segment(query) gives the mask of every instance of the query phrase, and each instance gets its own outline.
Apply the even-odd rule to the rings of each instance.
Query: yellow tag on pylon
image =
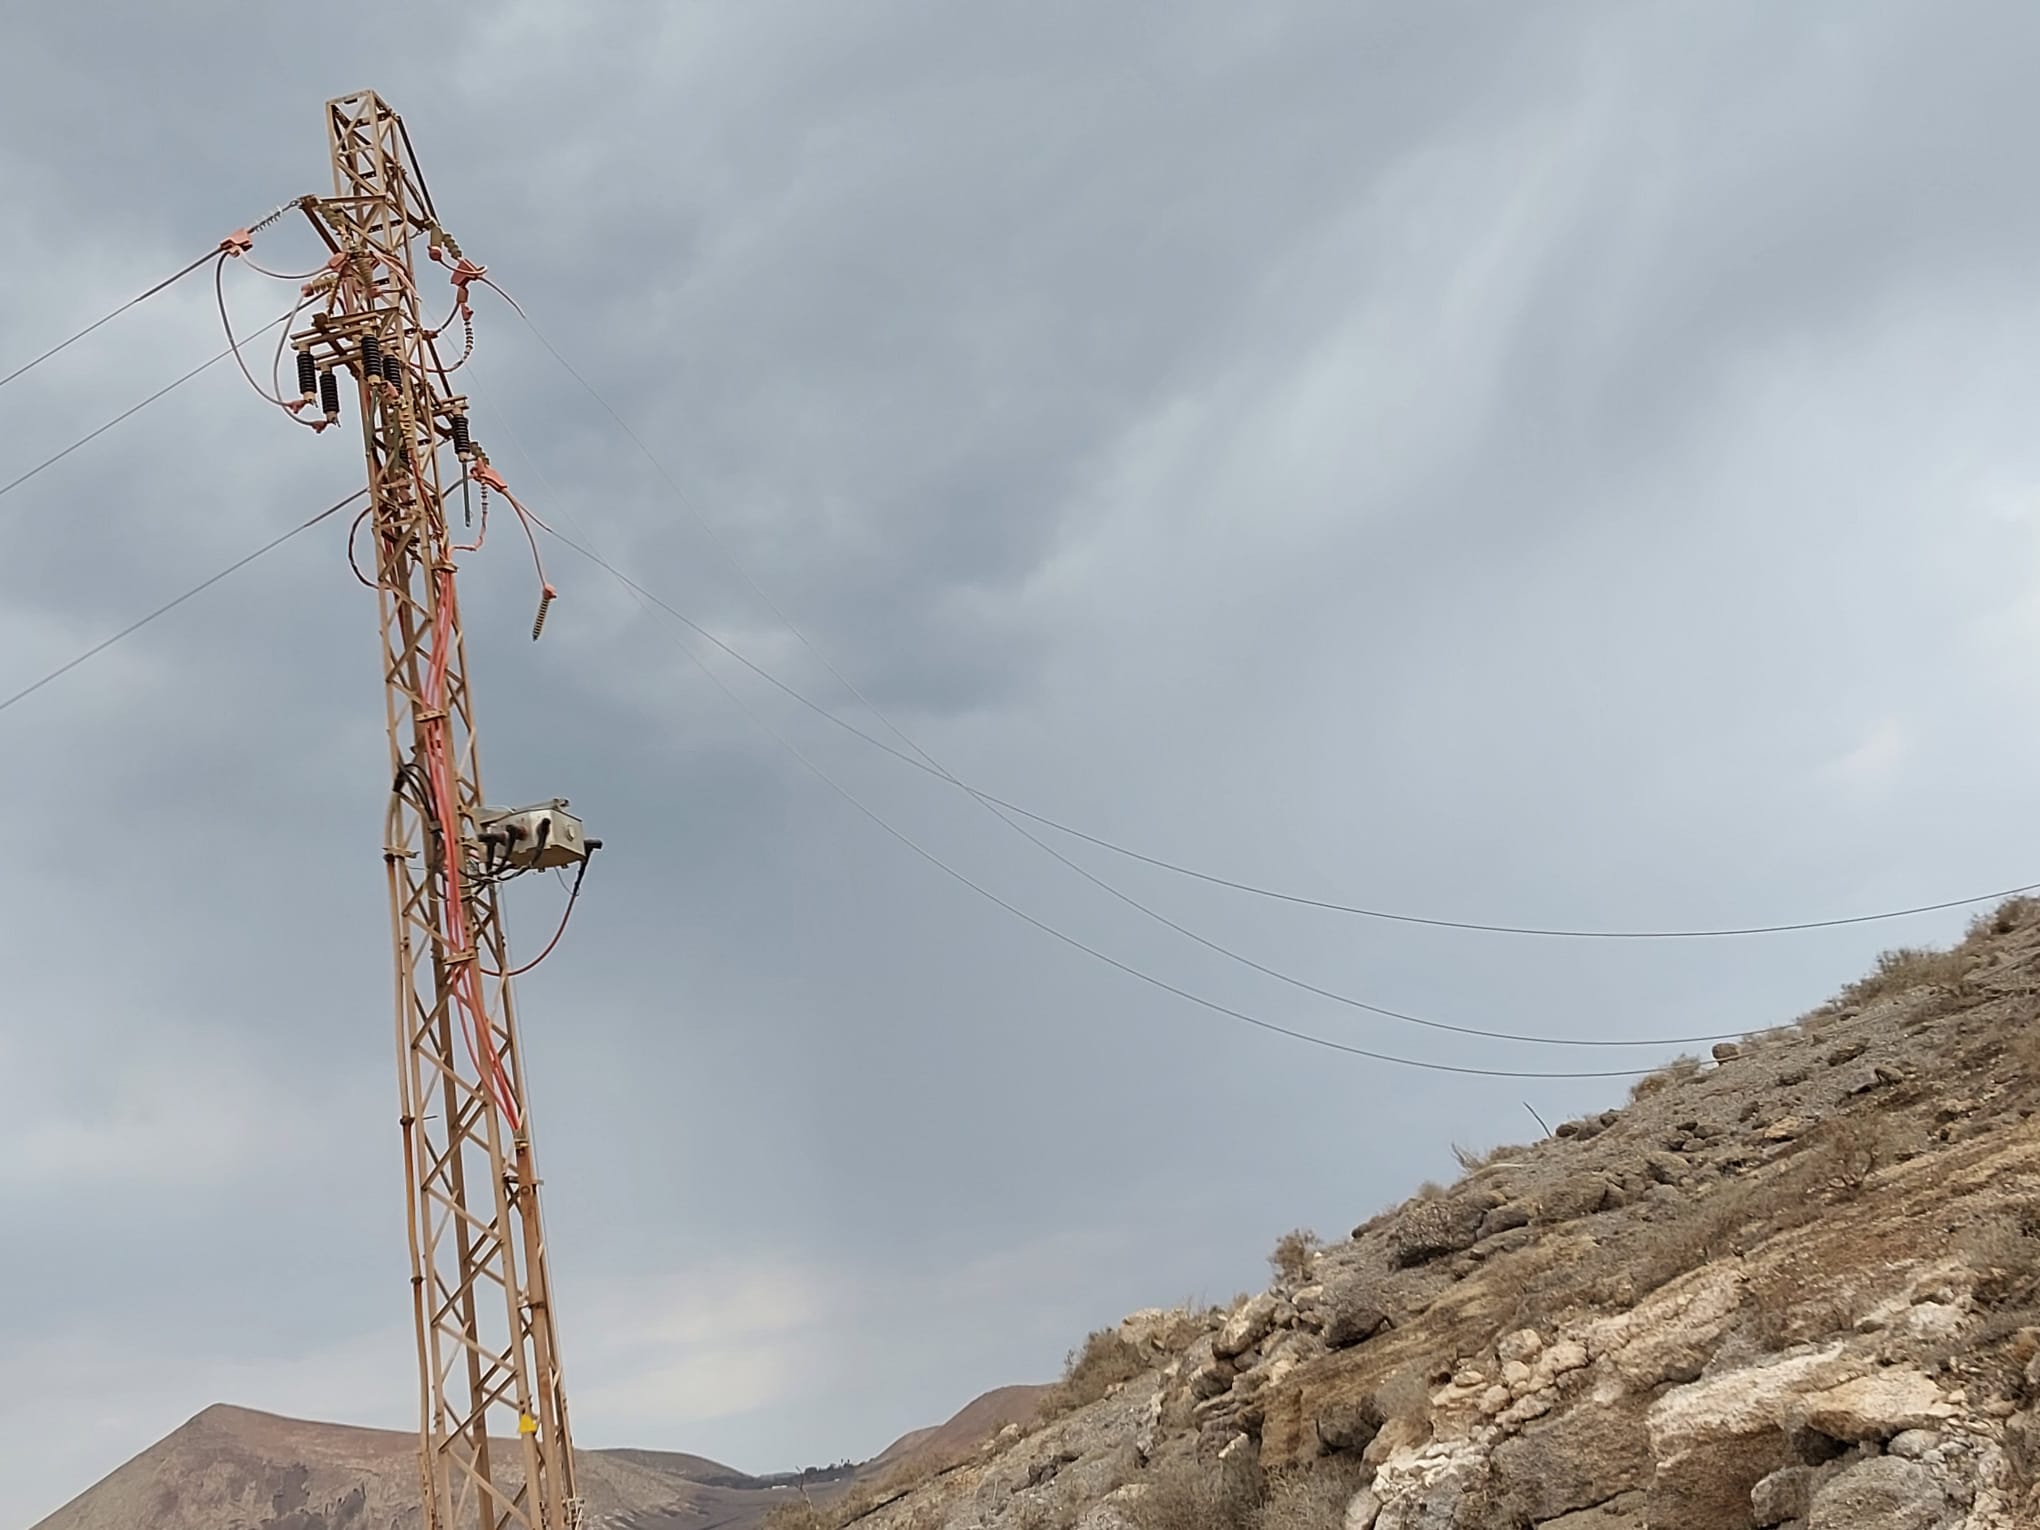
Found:
[[[521,1436],[533,1435],[538,1431],[538,1425],[536,1419],[528,1413],[520,1412],[518,1429]]]

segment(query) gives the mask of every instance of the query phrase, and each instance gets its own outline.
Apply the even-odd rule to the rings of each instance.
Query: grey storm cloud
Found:
[[[476,432],[539,512],[829,713],[904,749],[831,670],[964,780],[1126,845],[1273,888],[1448,917],[1564,925],[1696,925],[1831,916],[1987,891],[2035,875],[2018,838],[2040,754],[2030,653],[2040,630],[2040,309],[2026,168],[2040,25],[2025,6],[933,5],[875,4],[42,8],[11,20],[0,89],[0,372],[326,176],[320,103],[366,85],[405,112],[447,223],[659,458],[656,468],[493,293],[477,302]],[[1528,1070],[1651,1068],[1677,1047],[1548,1049],[1415,1030],[1287,988],[1176,935],[1054,863],[949,785],[871,750],[552,543],[558,603],[534,646],[529,554],[507,534],[467,563],[463,595],[491,797],[569,796],[608,843],[560,953],[520,985],[568,1366],[583,1441],[695,1449],[758,1470],[870,1452],[992,1385],[1052,1374],[1069,1344],[1128,1309],[1246,1286],[1283,1230],[1341,1231],[1480,1146],[1621,1096],[1622,1080],[1484,1079],[1412,1072],[1305,1047],[1185,1004],[1029,927],[907,849],[828,782],[982,888],[1131,966],[1270,1021],[1413,1059]],[[413,1407],[379,834],[386,770],[371,601],[347,573],[336,519],[0,714],[10,831],[0,901],[9,1001],[0,1029],[0,1430],[11,1444],[0,1519],[24,1526],[213,1400],[403,1427]],[[1567,944],[1358,921],[1188,882],[1040,830],[1060,851],[1189,928],[1314,984],[1459,1025],[1606,1039],[1738,1032],[1790,1020],[1890,944],[1959,932],[1964,914],[1745,942]],[[0,500],[2,696],[358,485],[349,436],[295,432],[223,363]],[[222,345],[200,275],[0,391],[2,483]],[[231,268],[226,291],[244,331],[280,313],[283,289]],[[520,949],[549,931],[559,897],[540,886],[512,903]],[[257,249],[279,270],[311,248],[287,219]]]

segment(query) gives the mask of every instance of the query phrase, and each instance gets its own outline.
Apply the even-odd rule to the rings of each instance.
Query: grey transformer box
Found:
[[[476,831],[484,870],[511,873],[583,865],[603,841],[587,837],[581,819],[566,811],[568,800],[558,798],[515,809],[483,808],[476,818]]]

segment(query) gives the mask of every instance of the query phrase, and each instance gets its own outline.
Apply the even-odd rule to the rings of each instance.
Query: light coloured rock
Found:
[[[1503,1336],[1497,1346],[1498,1357],[1503,1362],[1528,1362],[1534,1359],[1544,1347],[1544,1339],[1533,1329],[1520,1329]]]
[[[1463,1439],[1420,1452],[1398,1452],[1383,1463],[1371,1486],[1382,1503],[1372,1530],[1456,1530],[1461,1521],[1460,1508],[1485,1480],[1486,1468],[1482,1452]]]
[[[1427,1425],[1409,1417],[1395,1417],[1383,1423],[1367,1445],[1362,1455],[1363,1464],[1378,1467],[1398,1454],[1414,1452],[1423,1445],[1430,1432]]]
[[[1584,1346],[1573,1340],[1563,1340],[1553,1345],[1540,1356],[1537,1362],[1537,1370],[1541,1373],[1555,1377],[1584,1368],[1589,1362],[1589,1354]]]
[[[1252,1298],[1228,1318],[1214,1342],[1214,1353],[1221,1358],[1234,1358],[1259,1343],[1273,1327],[1279,1303],[1271,1293],[1263,1292]]]
[[[1926,1429],[1907,1429],[1892,1438],[1887,1447],[1888,1453],[1902,1458],[1917,1460],[1940,1447],[1943,1438],[1937,1431]]]
[[[1513,1399],[1507,1386],[1496,1384],[1483,1393],[1479,1402],[1479,1410],[1482,1416],[1491,1418],[1501,1413],[1509,1407]]]
[[[1342,1530],[1374,1530],[1381,1507],[1381,1500],[1369,1488],[1361,1488],[1350,1501],[1343,1514]]]
[[[1895,1367],[1845,1382],[1807,1396],[1802,1403],[1804,1421],[1822,1434],[1847,1442],[1887,1439],[1903,1431],[1932,1428],[1958,1412],[1929,1377],[1916,1370]]]
[[[1858,1378],[1870,1363],[1838,1342],[1822,1349],[1779,1358],[1769,1363],[1730,1371],[1670,1390],[1650,1409],[1649,1426],[1654,1448],[1662,1458],[1697,1443],[1762,1433],[1782,1428],[1791,1402]]]
[[[1781,1468],[1760,1479],[1750,1491],[1750,1505],[1755,1526],[1766,1528],[1805,1517],[1811,1500],[1813,1469],[1801,1463]]]
[[[1134,1441],[1135,1453],[1143,1464],[1152,1454],[1156,1445],[1169,1390],[1165,1383],[1154,1391],[1146,1408],[1141,1417]]]
[[[1671,1283],[1631,1310],[1593,1323],[1585,1335],[1590,1354],[1604,1358],[1623,1383],[1644,1391],[1665,1381],[1690,1381],[1698,1377],[1721,1337],[1738,1317],[1742,1293],[1740,1276],[1731,1268],[1710,1267]]]
[[[1754,1486],[1776,1469],[1792,1464],[1786,1448],[1785,1420],[1793,1407],[1805,1395],[1859,1376],[1870,1362],[1837,1343],[1825,1349],[1781,1357],[1768,1363],[1723,1372],[1667,1391],[1649,1408],[1647,1424],[1656,1470],[1649,1484],[1649,1520],[1654,1530],[1715,1530],[1748,1515]]]
[[[1506,1427],[1517,1428],[1550,1412],[1558,1400],[1556,1392],[1548,1389],[1526,1393],[1500,1415],[1497,1421]]]
[[[1171,1314],[1162,1309],[1150,1308],[1131,1313],[1120,1321],[1119,1337],[1123,1343],[1136,1347],[1153,1341],[1166,1330],[1170,1323]]]
[[[1501,1381],[1511,1388],[1520,1391],[1529,1386],[1533,1379],[1533,1372],[1530,1366],[1519,1360],[1508,1360],[1501,1368]]]
[[[1949,1508],[1948,1500],[1929,1470],[1916,1462],[1885,1456],[1856,1463],[1825,1483],[1814,1493],[1807,1521],[1808,1530],[1933,1530]]]

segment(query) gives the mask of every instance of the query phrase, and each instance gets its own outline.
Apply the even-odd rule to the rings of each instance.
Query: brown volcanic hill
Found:
[[[206,1410],[48,1517],[32,1530],[414,1530],[420,1522],[415,1434],[309,1422],[219,1404]],[[579,1479],[592,1530],[743,1530],[758,1523],[781,1495],[763,1482],[697,1455],[634,1451],[578,1451]]]
[[[1275,1248],[1270,1288],[1221,1309],[1146,1311],[1091,1336],[1037,1416],[951,1463],[907,1463],[827,1500],[778,1504],[773,1530],[2040,1530],[2040,900],[2020,898],[1979,919],[1952,951],[1890,951],[1872,973],[1808,1015],[1641,1077],[1628,1096],[1531,1144],[1462,1153],[1459,1182],[1431,1186],[1327,1243],[1296,1233]]]
[[[973,1400],[943,1424],[918,1430],[901,1437],[860,1469],[860,1475],[891,1473],[909,1465],[944,1466],[982,1445],[1009,1425],[1024,1425],[1034,1417],[1051,1388],[1044,1385],[1014,1385],[992,1390]]]

